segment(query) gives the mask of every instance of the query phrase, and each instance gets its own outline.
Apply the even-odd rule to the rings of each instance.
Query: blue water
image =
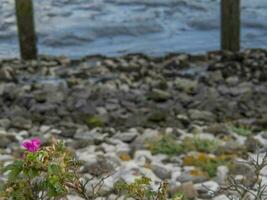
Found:
[[[38,34],[39,54],[60,55],[64,55],[77,58],[83,56],[93,54],[114,55],[118,55],[137,52],[145,53],[151,55],[162,55],[172,52],[183,52],[196,53],[219,49],[220,27],[220,0],[34,0],[36,30]],[[242,48],[257,47],[267,48],[267,0],[242,0]],[[9,57],[17,57],[19,49],[17,39],[16,22],[14,12],[14,0],[0,0],[0,57],[4,58]]]

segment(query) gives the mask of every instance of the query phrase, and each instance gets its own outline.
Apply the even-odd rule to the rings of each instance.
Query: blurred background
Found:
[[[99,54],[112,56],[130,53],[139,52],[155,56],[164,55],[171,52],[180,52],[197,53],[219,49],[220,44],[220,0],[44,0],[34,0],[36,29],[38,36],[39,53],[51,55],[65,55],[74,58],[78,58],[86,55]],[[267,48],[267,0],[242,0],[242,48],[264,47]],[[19,50],[17,36],[14,0],[1,0],[0,9],[0,58],[19,57]]]

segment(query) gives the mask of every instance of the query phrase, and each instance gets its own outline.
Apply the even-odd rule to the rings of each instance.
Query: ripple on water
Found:
[[[34,0],[35,6],[35,18],[37,30],[40,53],[45,54],[59,55],[64,54],[73,57],[78,57],[90,54],[119,55],[117,54],[140,52],[155,55],[161,55],[171,52],[184,51],[194,53],[219,48],[219,31],[220,25],[219,14],[220,8],[219,6],[220,0],[135,0]],[[245,47],[267,47],[266,35],[267,33],[267,24],[266,20],[267,14],[267,0],[242,0],[242,45]],[[0,9],[0,57],[13,57],[18,55],[18,49],[16,27],[16,22],[14,12],[14,0],[1,0]]]

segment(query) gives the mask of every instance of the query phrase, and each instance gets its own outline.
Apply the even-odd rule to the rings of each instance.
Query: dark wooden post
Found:
[[[21,57],[22,59],[27,60],[37,59],[37,53],[36,38],[34,22],[34,16],[33,5],[32,0],[15,0],[16,4],[16,9],[17,25],[19,38]]]
[[[221,0],[221,46],[222,50],[237,51],[241,50],[240,49],[240,15],[240,0]]]

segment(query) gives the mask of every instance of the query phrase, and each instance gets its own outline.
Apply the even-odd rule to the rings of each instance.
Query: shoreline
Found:
[[[1,61],[0,75],[1,85],[1,94],[0,101],[2,105],[0,118],[9,118],[13,116],[30,120],[29,124],[40,123],[51,124],[63,120],[84,124],[91,118],[104,126],[113,127],[126,127],[147,125],[148,126],[178,127],[183,126],[177,116],[180,115],[189,122],[199,118],[205,122],[222,122],[226,120],[234,120],[254,118],[254,121],[260,121],[267,113],[267,109],[258,107],[264,106],[266,91],[267,68],[262,60],[267,59],[266,50],[256,49],[238,53],[222,52],[211,52],[204,55],[173,54],[163,57],[152,58],[141,54],[135,54],[112,58],[106,57],[87,56],[79,60],[70,60],[65,57],[40,57],[40,61],[21,62],[17,59]],[[54,120],[49,120],[48,113],[56,116]],[[19,112],[14,110],[14,107],[19,107]],[[138,119],[145,117],[144,121]],[[243,108],[240,104],[244,104]]]

